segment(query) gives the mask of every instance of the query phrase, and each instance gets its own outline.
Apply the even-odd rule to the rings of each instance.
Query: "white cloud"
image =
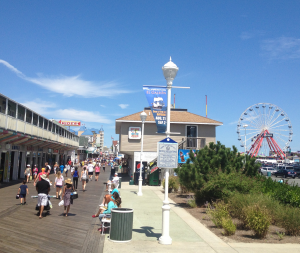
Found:
[[[122,109],[126,109],[129,105],[130,104],[119,104],[119,105]]]
[[[73,76],[58,76],[50,77],[44,76],[40,74],[35,78],[28,77],[9,63],[5,61],[0,59],[0,64],[2,64],[8,68],[15,73],[19,77],[29,82],[33,83],[42,87],[50,91],[61,94],[68,97],[76,96],[80,96],[88,98],[91,97],[112,97],[116,95],[134,92],[122,88],[121,85],[116,82],[112,81],[108,82],[96,82],[84,80],[79,75]]]
[[[109,124],[114,123],[109,119],[105,116],[101,115],[97,112],[88,111],[82,110],[78,110],[70,108],[68,109],[52,109],[57,107],[54,103],[51,103],[37,99],[37,100],[26,102],[22,104],[24,105],[30,109],[44,116],[49,118],[53,118],[59,120],[61,119],[66,120],[77,120],[85,122],[91,122]]]
[[[265,32],[264,31],[254,30],[252,31],[250,31],[242,32],[240,36],[241,39],[244,40],[252,39],[252,38],[260,36],[265,34]]]
[[[286,37],[282,36],[282,37],[274,39],[264,40],[262,45],[261,47],[267,57],[272,60],[277,59],[295,59],[300,58],[300,39],[290,37]]]
[[[101,107],[106,108],[106,106],[104,105],[100,105]]]

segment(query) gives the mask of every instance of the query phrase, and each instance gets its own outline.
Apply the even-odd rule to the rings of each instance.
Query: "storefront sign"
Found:
[[[61,124],[61,125],[72,126],[81,126],[81,122],[79,121],[65,121],[61,120],[57,122]]]
[[[59,153],[59,151],[60,150],[57,149],[53,150],[53,153]]]
[[[17,146],[13,145],[12,148],[12,150],[20,150],[20,146]]]
[[[167,89],[165,88],[158,88],[147,86],[143,86],[144,91],[146,96],[154,118],[156,122],[157,128],[157,132],[160,133],[164,133],[166,132],[167,122]]]
[[[141,139],[141,128],[139,127],[129,127],[128,136],[129,139]]]

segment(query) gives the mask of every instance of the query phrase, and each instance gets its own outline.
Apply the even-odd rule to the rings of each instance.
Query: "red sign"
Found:
[[[61,120],[57,122],[61,124],[63,125],[70,126],[81,126],[81,122],[79,121],[64,121]]]
[[[155,167],[152,169],[151,168],[150,174],[151,174],[157,170],[159,168],[157,166]]]

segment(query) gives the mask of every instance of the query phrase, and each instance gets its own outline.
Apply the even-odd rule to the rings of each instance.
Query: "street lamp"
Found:
[[[141,141],[141,145],[140,162],[140,169],[139,184],[138,191],[137,195],[140,196],[144,195],[142,193],[142,180],[143,182],[142,175],[142,166],[143,168],[142,162],[143,146],[144,127],[144,123],[147,117],[147,114],[143,111],[140,115],[140,116],[142,122],[142,126]]]
[[[168,189],[169,173],[169,169],[165,167],[165,191],[163,204],[162,209],[162,235],[159,239],[159,243],[167,245],[168,244],[172,244],[172,239],[169,234],[170,209],[168,198]],[[170,61],[163,66],[162,68],[164,76],[167,82],[167,126],[166,133],[167,137],[170,137],[170,121],[171,99],[171,90],[174,78],[175,78],[179,69],[172,61],[171,57],[170,56]]]
[[[246,129],[248,126],[249,125],[245,124],[243,126],[245,130],[245,167],[246,165],[246,156],[247,152],[246,139]]]

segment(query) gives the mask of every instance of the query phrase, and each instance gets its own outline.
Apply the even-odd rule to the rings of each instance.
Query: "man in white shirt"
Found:
[[[92,179],[94,169],[94,165],[93,167],[92,162],[89,162],[88,166],[87,167],[89,177],[89,181],[93,180]]]
[[[118,173],[115,173],[114,178],[113,176],[112,182],[114,183],[116,188],[118,189],[119,185],[119,180]]]

